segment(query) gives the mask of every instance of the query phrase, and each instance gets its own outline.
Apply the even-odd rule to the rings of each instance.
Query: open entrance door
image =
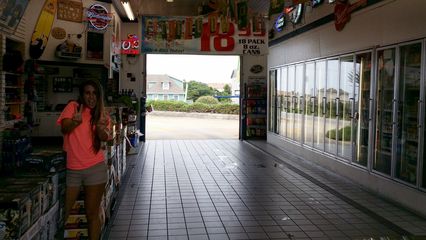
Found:
[[[240,85],[239,56],[195,55],[182,54],[178,55],[164,54],[147,54],[146,105],[151,112],[146,112],[146,139],[239,139],[240,99]]]

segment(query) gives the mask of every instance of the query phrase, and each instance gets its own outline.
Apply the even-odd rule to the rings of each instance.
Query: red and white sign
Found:
[[[335,20],[335,29],[338,31],[342,31],[346,24],[350,21],[351,15],[352,12],[359,7],[367,4],[367,0],[359,0],[359,1],[352,4],[350,4],[348,0],[337,0],[336,3],[334,10]]]
[[[146,16],[142,18],[142,37],[141,48],[144,53],[170,53],[174,54],[181,53],[224,54],[251,55],[263,55],[268,53],[268,46],[266,30],[267,28],[265,19],[260,15],[255,16],[247,20],[247,26],[239,28],[238,23],[226,16],[210,14],[210,15],[190,17],[156,17]]]
[[[132,55],[136,55],[140,53],[139,46],[140,46],[140,42],[138,37],[134,34],[129,34],[127,40],[123,40],[121,44],[121,54]]]

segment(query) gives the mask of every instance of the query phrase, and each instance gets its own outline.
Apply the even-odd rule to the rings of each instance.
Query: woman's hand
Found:
[[[99,138],[103,141],[107,141],[109,137],[108,123],[108,119],[106,113],[104,113],[106,112],[102,113],[100,118],[97,124],[96,125],[96,132]]]
[[[80,125],[82,122],[82,115],[83,107],[84,106],[80,105],[77,112],[75,112],[72,118],[72,121],[76,123],[78,125]]]
[[[66,118],[62,120],[61,129],[61,130],[63,134],[67,134],[71,132],[82,123],[82,113],[83,107],[81,104],[80,107],[74,114],[72,118]]]

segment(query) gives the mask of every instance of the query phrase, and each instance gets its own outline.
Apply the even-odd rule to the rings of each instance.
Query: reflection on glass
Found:
[[[340,63],[340,82],[338,108],[339,108],[338,115],[338,131],[336,132],[338,143],[338,155],[346,159],[351,159],[352,153],[352,147],[351,140],[353,135],[352,120],[354,97],[353,90],[354,92],[354,84],[355,80],[354,71],[354,65],[353,56],[349,56],[341,58]]]
[[[282,93],[280,97],[281,101],[281,115],[279,116],[280,120],[279,129],[279,134],[285,137],[287,136],[286,131],[287,118],[288,108],[288,96],[287,77],[287,67],[283,67],[281,70],[281,80],[280,78],[281,85],[280,83]]]
[[[281,69],[277,69],[276,72],[276,96],[275,100],[276,108],[275,106],[276,111],[275,118],[275,129],[274,133],[279,134],[280,134],[280,127],[281,123],[280,122],[281,118],[280,118],[282,110],[281,107],[281,97],[283,93],[282,94],[281,83]]]
[[[331,59],[327,61],[327,80],[326,101],[327,105],[326,110],[326,115],[325,138],[325,151],[329,152],[336,155],[337,149],[336,135],[337,129],[337,108],[336,110],[338,98],[339,80],[339,61],[336,59]]]
[[[398,121],[396,157],[396,168],[395,176],[400,179],[415,185],[417,177],[418,136],[418,124],[419,126],[418,112],[420,101],[420,90],[421,46],[420,42],[415,44],[408,45],[400,48],[399,82]]]
[[[304,142],[306,145],[313,146],[313,133],[314,129],[313,118],[316,114],[317,110],[314,106],[315,100],[315,64],[316,63],[312,62],[305,65],[305,89],[304,93],[305,97],[305,113],[304,118],[305,116],[304,127]]]
[[[386,174],[390,175],[391,171],[392,148],[393,112],[394,87],[395,69],[395,48],[383,50],[378,51],[378,72],[377,81],[376,98],[377,110],[375,136],[375,155],[373,163],[373,169]]]
[[[295,111],[294,128],[295,133],[294,138],[297,142],[302,142],[303,119],[303,111],[304,113],[303,104],[303,85],[304,65],[300,64],[296,66],[295,88],[295,103],[296,107]]]
[[[356,163],[363,166],[367,166],[368,156],[368,150],[370,113],[370,95],[371,73],[371,53],[365,53],[356,55],[355,73],[355,107],[356,111],[354,114],[354,130],[356,133],[356,137],[354,140],[355,154],[354,163]]]
[[[425,155],[426,155],[424,152],[423,155],[423,172],[422,177],[423,175],[422,187],[425,188],[426,188],[426,159]],[[424,142],[422,143],[425,143],[426,137],[426,130],[424,133]]]
[[[291,139],[295,138],[294,137],[294,116],[296,104],[294,91],[295,93],[295,67],[296,66],[292,65],[288,67],[288,77],[287,75],[288,81],[288,102],[289,114],[287,114],[287,137]]]
[[[324,125],[326,109],[325,95],[326,81],[326,61],[318,61],[315,66],[316,70],[315,71],[315,89],[316,91],[314,111],[314,147],[321,150],[324,150]]]
[[[269,89],[269,93],[270,91],[268,102],[269,100],[269,126],[268,130],[272,132],[275,132],[276,128],[276,108],[275,104],[276,98],[276,74],[277,70],[270,70],[269,73],[269,82],[270,80]]]

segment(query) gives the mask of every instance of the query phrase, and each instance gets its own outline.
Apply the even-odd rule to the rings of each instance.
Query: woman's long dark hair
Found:
[[[101,147],[101,141],[97,134],[96,133],[96,126],[100,120],[104,111],[103,91],[101,86],[98,81],[91,80],[87,80],[81,84],[79,88],[79,103],[85,105],[84,98],[83,98],[86,85],[87,86],[91,86],[95,89],[96,97],[97,99],[95,108],[91,109],[91,121],[93,140],[93,149],[95,153],[98,153]]]

